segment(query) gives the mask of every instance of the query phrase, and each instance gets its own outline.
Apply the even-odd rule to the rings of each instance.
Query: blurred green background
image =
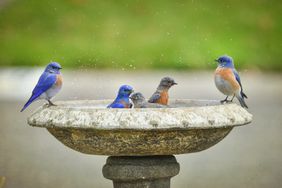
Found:
[[[181,0],[170,1],[156,0],[152,1],[148,0],[95,1],[85,0],[50,0],[46,1],[30,0],[2,0],[0,7],[0,66],[23,66],[44,65],[51,61],[59,61],[64,67],[109,68],[126,70],[137,69],[158,69],[162,68],[177,69],[203,69],[214,68],[213,59],[220,55],[227,54],[233,56],[237,67],[247,69],[255,69],[282,70],[282,59],[281,52],[282,42],[281,38],[282,30],[282,3],[278,0],[255,0],[243,1],[227,0],[223,1],[217,0],[212,1],[204,0],[200,1],[194,0],[187,1]]]

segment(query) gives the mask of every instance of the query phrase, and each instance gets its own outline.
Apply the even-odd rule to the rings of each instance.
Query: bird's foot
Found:
[[[47,104],[49,108],[50,107],[53,106],[58,106],[55,104]]]
[[[232,100],[227,100],[226,103],[232,103],[234,101]]]
[[[229,101],[226,99],[222,100],[221,99],[220,103],[223,103],[221,104],[226,103]]]
[[[232,100],[222,100],[220,101],[223,105],[223,103],[232,103],[234,101]]]
[[[53,106],[57,106],[57,105],[53,103],[49,100],[48,101],[48,105],[47,103],[48,107]]]
[[[232,103],[234,98],[234,95],[231,100],[228,100],[228,95],[225,99],[220,101],[222,104],[225,103]]]
[[[53,103],[49,103],[48,105],[49,107],[52,106],[57,106],[57,105]]]

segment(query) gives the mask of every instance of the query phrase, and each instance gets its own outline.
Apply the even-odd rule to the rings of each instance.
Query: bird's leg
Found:
[[[227,101],[228,97],[227,95],[225,99],[220,101],[222,103],[229,101],[228,100]]]
[[[233,102],[233,100],[235,96],[235,93],[232,98],[229,102]]]
[[[52,100],[47,99],[49,100],[47,100],[49,104],[47,105],[52,106],[58,106],[56,105],[55,104],[50,101]]]

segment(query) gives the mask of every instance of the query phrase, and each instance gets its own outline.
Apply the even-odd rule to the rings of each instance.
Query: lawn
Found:
[[[126,70],[143,69],[207,69],[216,67],[213,60],[220,55],[227,54],[233,57],[237,66],[242,69],[253,69],[282,70],[281,40],[282,28],[282,3],[277,0],[222,1],[218,0],[210,1],[206,0],[200,1],[194,0],[186,1],[182,0],[170,1],[156,0],[152,1],[146,0],[97,1],[83,0],[50,0],[46,1],[30,0],[14,0],[0,7],[0,66],[25,66],[44,65],[51,61],[58,61],[65,67],[96,68],[110,68]]]

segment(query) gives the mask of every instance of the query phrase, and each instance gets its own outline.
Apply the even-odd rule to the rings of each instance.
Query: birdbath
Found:
[[[104,177],[113,181],[114,188],[170,188],[170,178],[179,173],[180,166],[173,155],[197,152],[207,149],[221,141],[234,127],[249,124],[252,120],[252,115],[243,108],[236,104],[232,103],[222,105],[219,101],[203,100],[170,100],[170,104],[169,108],[115,109],[108,109],[104,107],[112,101],[106,100],[86,100],[82,101],[69,101],[57,102],[57,106],[53,106],[49,107],[45,106],[41,107],[28,118],[28,124],[32,126],[45,128],[56,138],[66,146],[82,153],[97,155],[105,155],[109,156],[102,170]]]

